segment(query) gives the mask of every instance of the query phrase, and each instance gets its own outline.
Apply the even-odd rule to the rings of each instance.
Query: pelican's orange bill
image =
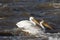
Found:
[[[33,19],[33,20],[36,24],[40,25],[36,19]]]
[[[49,24],[44,22],[43,25],[48,28],[51,29],[53,29]]]

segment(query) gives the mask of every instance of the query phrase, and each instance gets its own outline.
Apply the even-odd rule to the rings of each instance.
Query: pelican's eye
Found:
[[[34,17],[30,17],[30,19],[34,19]]]

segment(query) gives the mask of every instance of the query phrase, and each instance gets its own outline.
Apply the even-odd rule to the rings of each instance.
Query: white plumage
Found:
[[[43,20],[41,23],[40,21],[40,25],[35,19],[34,21],[34,17],[30,17],[29,20],[23,20],[19,22],[15,25],[19,26],[17,27],[23,30],[21,31],[27,32],[31,35],[34,35],[35,37],[39,37],[43,36],[44,38],[44,31],[40,30],[42,29],[35,24],[37,24],[42,26]],[[43,29],[44,27],[45,26],[42,27]],[[44,30],[45,30],[46,29],[44,29]],[[46,37],[46,36],[45,35],[45,37]]]

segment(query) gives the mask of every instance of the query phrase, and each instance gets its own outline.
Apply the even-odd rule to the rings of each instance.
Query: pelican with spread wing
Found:
[[[43,19],[42,22],[41,20],[39,24],[37,21],[33,18],[35,17],[30,17],[29,20],[23,20],[19,22],[16,23],[16,24],[18,27],[19,28],[23,31],[29,33],[30,35],[34,35],[35,37],[39,37],[43,36],[44,33],[45,32],[41,30],[43,29],[44,30],[46,29],[44,28],[43,24],[49,28],[49,29],[53,29],[51,27],[46,24],[45,25]],[[37,26],[38,25],[40,26]],[[41,29],[41,28],[42,28],[42,29]]]

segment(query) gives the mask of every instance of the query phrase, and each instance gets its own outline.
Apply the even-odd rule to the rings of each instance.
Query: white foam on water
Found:
[[[58,40],[58,38],[56,37],[54,38],[52,37],[47,38],[50,40]]]

